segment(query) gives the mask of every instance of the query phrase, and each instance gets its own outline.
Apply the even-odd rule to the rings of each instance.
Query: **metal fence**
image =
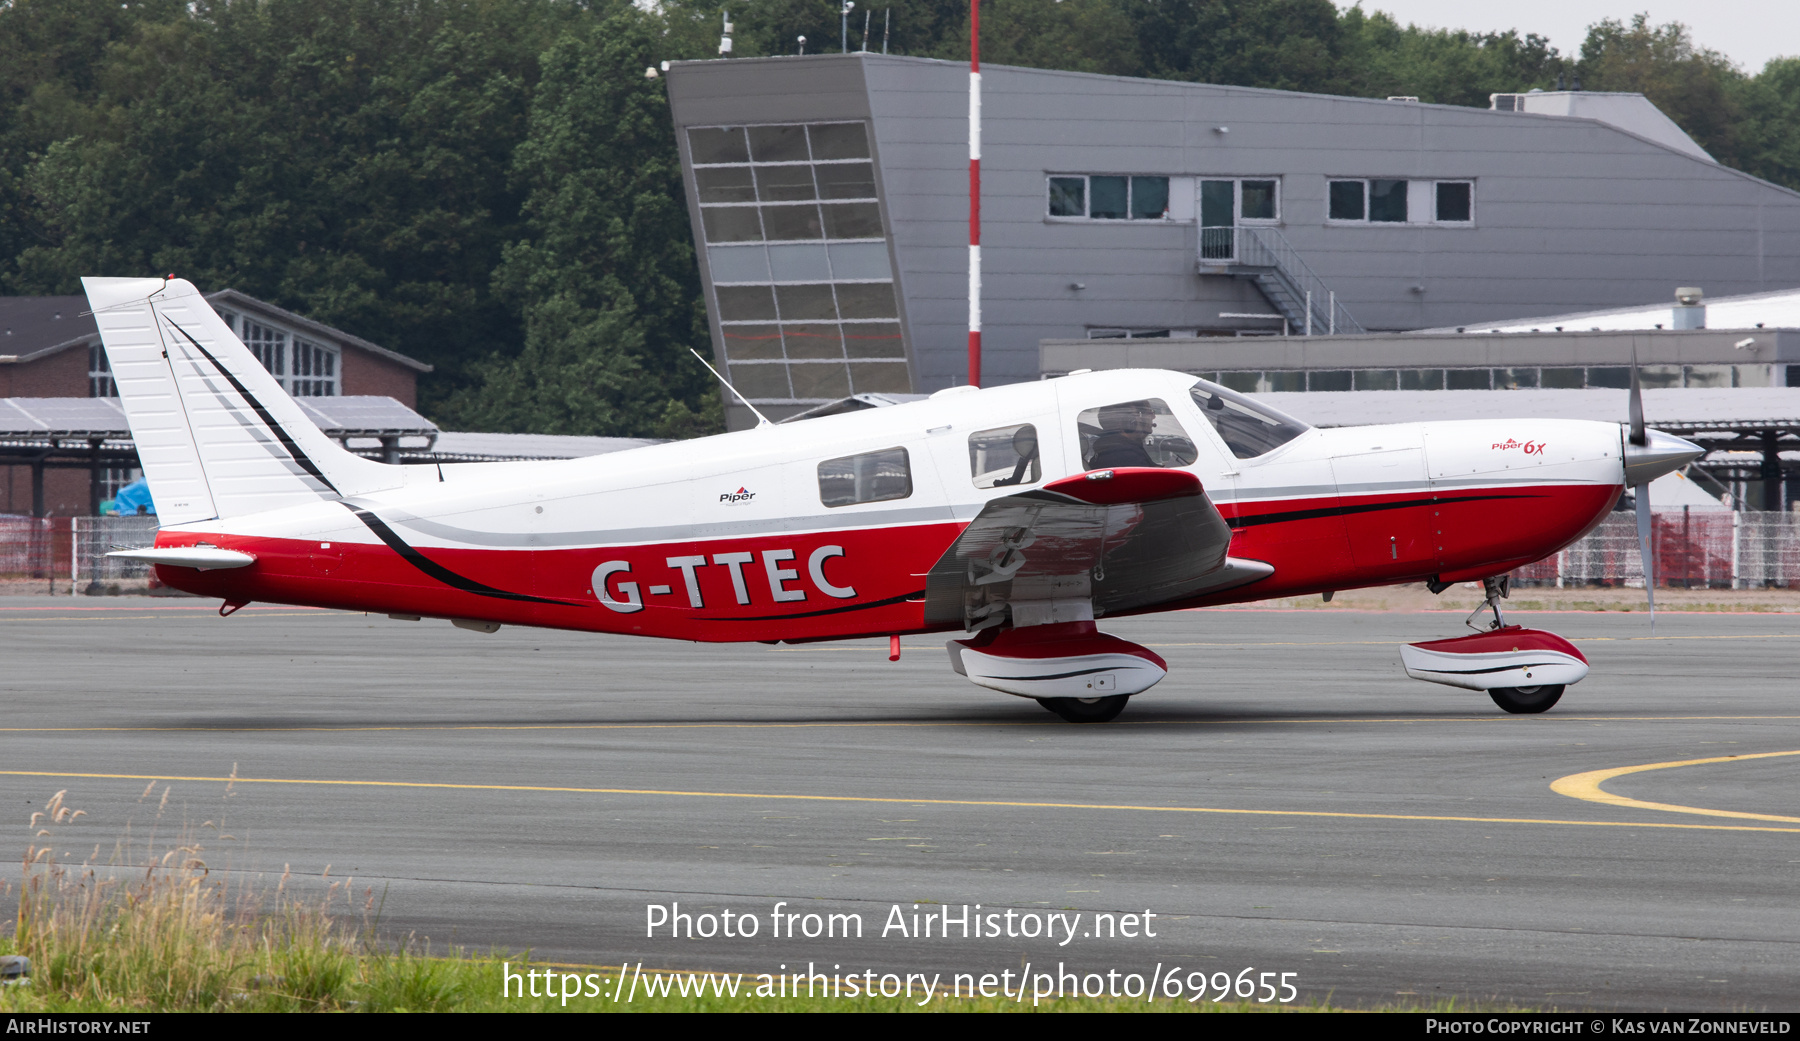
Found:
[[[1660,587],[1717,588],[1800,587],[1800,515],[1778,512],[1699,510],[1654,510],[1651,537]],[[50,518],[0,516],[0,582],[16,589],[59,593],[137,591],[155,583],[148,565],[106,557],[113,550],[153,546],[158,527],[155,516]],[[1644,577],[1633,514],[1619,513],[1609,516],[1594,531],[1562,552],[1513,572],[1519,586],[1642,586]]]
[[[19,591],[54,592],[58,583],[68,575],[69,531],[70,519],[0,516],[0,583]]]
[[[1653,510],[1651,543],[1658,586],[1681,588],[1752,588],[1800,586],[1800,517],[1779,512],[1704,510]],[[1591,534],[1559,553],[1514,572],[1515,583],[1524,586],[1643,586],[1644,574],[1634,515],[1619,512],[1607,518]]]
[[[69,538],[70,583],[73,591],[102,591],[110,585],[135,586],[148,584],[151,579],[150,565],[110,558],[105,555],[113,550],[146,548],[153,545],[158,528],[156,516],[103,516],[71,518]]]

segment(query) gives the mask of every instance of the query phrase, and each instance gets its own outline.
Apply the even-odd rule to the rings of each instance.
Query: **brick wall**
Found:
[[[88,378],[89,350],[84,346],[76,346],[30,362],[0,364],[0,397],[87,397],[89,393]]]
[[[410,408],[416,407],[416,386],[418,373],[411,369],[374,354],[352,348],[344,348],[341,357],[341,386],[343,395],[375,395],[392,397]]]
[[[0,365],[0,397],[87,397],[89,353],[85,346],[76,346],[30,362]],[[48,514],[55,516],[91,515],[88,471],[54,468],[45,471],[45,505]],[[0,513],[27,515],[32,511],[31,469],[27,466],[0,467]]]
[[[90,487],[89,471],[85,469],[50,468],[46,470],[44,483],[46,514],[52,516],[91,516],[94,512],[89,493]],[[27,466],[0,467],[0,514],[30,515],[32,511],[31,467]]]

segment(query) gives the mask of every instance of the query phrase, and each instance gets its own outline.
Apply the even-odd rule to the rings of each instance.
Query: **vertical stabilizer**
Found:
[[[158,512],[165,526],[340,498],[399,484],[397,469],[357,457],[341,448],[317,428],[190,283],[179,279],[83,278],[84,284]]]

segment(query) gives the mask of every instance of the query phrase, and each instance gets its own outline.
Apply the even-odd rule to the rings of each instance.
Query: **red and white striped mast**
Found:
[[[979,60],[979,0],[970,0],[971,22],[971,46],[969,108],[969,169],[970,191],[969,214],[969,313],[968,358],[969,386],[981,386],[981,344],[980,181],[980,152],[981,104]]]

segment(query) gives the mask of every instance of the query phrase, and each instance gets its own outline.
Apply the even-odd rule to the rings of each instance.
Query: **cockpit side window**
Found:
[[[1310,429],[1305,423],[1230,390],[1206,381],[1200,381],[1190,390],[1193,400],[1236,458],[1248,459],[1263,455],[1287,443]]]
[[[821,502],[827,508],[907,498],[912,492],[909,457],[905,448],[896,448],[827,460],[818,464],[818,479]]]
[[[1123,402],[1083,411],[1077,416],[1084,468],[1091,470],[1118,467],[1177,467],[1192,465],[1198,457],[1196,447],[1163,400],[1154,398]]]
[[[975,432],[969,437],[970,474],[976,488],[985,489],[1007,486],[1036,484],[1040,479],[1041,471],[1038,435],[1034,424],[1023,424]]]

